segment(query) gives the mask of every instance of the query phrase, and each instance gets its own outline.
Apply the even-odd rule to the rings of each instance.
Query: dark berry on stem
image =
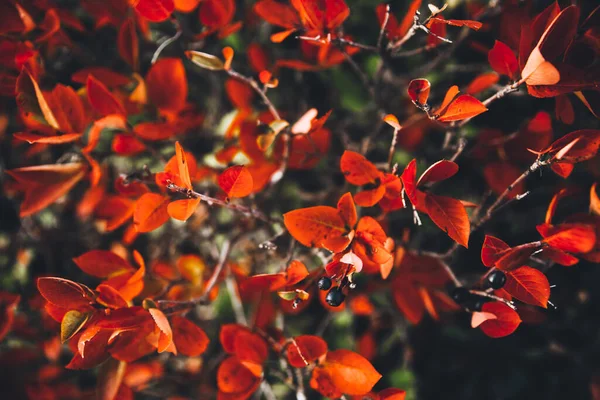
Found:
[[[345,299],[345,295],[343,293],[341,288],[339,287],[334,287],[328,292],[325,301],[326,299],[327,305],[328,304],[333,307],[337,307],[341,305]]]
[[[317,284],[318,288],[321,290],[326,290],[330,289],[332,285],[332,281],[330,278],[326,277],[321,277],[323,278],[320,278]]]
[[[505,284],[507,279],[505,273],[499,270],[495,270],[488,275],[486,280],[486,284],[490,287],[494,289],[498,289],[502,288]]]
[[[462,305],[468,301],[471,297],[471,295],[468,289],[464,287],[457,287],[452,290],[451,295],[452,298],[457,304]]]

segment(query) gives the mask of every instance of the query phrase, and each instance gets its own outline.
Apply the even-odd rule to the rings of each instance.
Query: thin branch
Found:
[[[462,284],[458,279],[456,275],[452,269],[447,263],[443,261],[445,255],[441,255],[437,253],[431,252],[423,252],[420,254],[438,259],[440,263],[444,269],[455,285],[457,287],[463,286],[462,285]]]
[[[179,38],[182,34],[182,30],[180,25],[177,19],[173,18],[172,21],[176,28],[176,32],[174,36],[170,37],[163,42],[156,50],[153,55],[151,60],[151,64],[155,64],[163,50],[168,46]]]
[[[169,181],[167,188],[171,190],[185,195],[189,198],[198,198],[206,202],[210,205],[215,204],[255,218],[268,223],[279,222],[281,220],[269,217],[259,210],[241,205],[236,204],[206,195],[177,185]]]
[[[269,110],[274,119],[278,120],[282,119],[280,115],[275,107],[268,97],[263,89],[262,90],[254,78],[248,77],[237,72],[232,69],[225,70],[230,76],[238,79],[246,83],[260,96],[262,100]]]
[[[389,151],[388,158],[388,171],[392,169],[393,155],[394,155],[398,137],[399,129],[394,128],[394,131]]]
[[[470,290],[469,292],[476,295],[483,297],[485,297],[501,302],[505,304],[514,310],[516,310],[516,307],[513,302],[507,300],[501,297],[494,295],[494,294],[483,291],[474,290]]]
[[[248,326],[248,322],[245,315],[242,302],[239,294],[238,287],[237,283],[229,271],[225,279],[226,286],[231,302],[234,313],[236,317],[236,322],[241,325]]]
[[[383,35],[384,36],[386,28],[390,18],[390,5],[386,3],[386,8],[383,22],[381,26],[377,42],[377,48],[380,52],[382,48]]]
[[[163,310],[166,314],[171,314],[187,310],[201,304],[207,304],[208,298],[218,279],[221,274],[226,263],[232,248],[232,241],[237,241],[239,236],[231,240],[226,239],[221,248],[218,262],[207,284],[203,294],[199,298],[187,301],[178,301],[162,300],[158,301],[158,304],[164,307]]]

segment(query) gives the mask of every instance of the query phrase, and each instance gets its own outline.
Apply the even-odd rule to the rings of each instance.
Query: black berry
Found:
[[[487,277],[486,282],[487,286],[494,289],[498,289],[502,288],[505,284],[507,279],[505,273],[499,270],[494,270],[494,271],[490,273]]]
[[[472,296],[468,289],[467,289],[463,287],[457,287],[452,290],[451,295],[452,299],[458,304],[461,305],[465,304],[468,300],[470,300]]]
[[[330,289],[332,285],[332,281],[330,278],[326,277],[321,277],[317,283],[318,288],[321,290],[328,290]]]
[[[345,295],[343,293],[341,288],[339,287],[334,287],[328,292],[325,301],[326,299],[327,305],[328,304],[333,307],[337,307],[341,305],[345,299]]]

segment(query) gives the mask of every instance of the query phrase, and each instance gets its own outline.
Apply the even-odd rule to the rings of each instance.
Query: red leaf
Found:
[[[502,161],[492,162],[484,166],[483,173],[486,181],[494,193],[501,195],[522,173],[520,169],[514,165],[510,163]],[[514,186],[507,196],[507,198],[513,198],[518,195],[524,193],[525,189],[525,182],[521,181],[519,184]]]
[[[496,262],[502,255],[505,251],[510,249],[510,246],[503,241],[495,237],[486,234],[483,244],[481,254],[482,263],[487,267],[493,266]]]
[[[465,26],[469,28],[474,30],[478,30],[482,27],[482,23],[478,21],[470,20],[457,20],[451,19],[447,20],[442,18],[436,18],[431,19],[439,23],[443,23],[449,25],[463,27],[461,26]]]
[[[21,204],[20,215],[22,217],[33,214],[45,208],[69,192],[85,175],[87,169],[87,165],[83,163],[71,163],[67,164],[56,164],[25,167],[12,170],[7,170],[6,172],[25,187],[25,198]]]
[[[497,318],[487,320],[478,327],[488,336],[495,338],[503,337],[509,335],[515,331],[521,322],[519,315],[512,309],[506,305],[500,302],[488,302],[483,305],[482,311],[488,313],[494,314]]]
[[[457,173],[459,169],[458,165],[452,161],[446,160],[440,160],[429,167],[420,177],[417,183],[417,187],[418,186],[431,182],[435,182],[445,180],[451,177]]]
[[[510,248],[497,254],[497,259],[494,265],[496,268],[505,271],[510,271],[524,264],[532,254],[539,250],[542,246],[540,242],[532,242]]]
[[[579,17],[579,8],[576,6],[569,6],[561,11],[547,26],[536,46],[530,54],[522,70],[521,76],[525,79],[528,85],[551,85],[560,82],[560,74],[556,68],[550,63],[566,50],[577,30],[577,24]]]
[[[350,183],[354,185],[361,186],[369,184],[374,184],[380,177],[380,173],[376,167],[361,154],[351,151],[346,150],[342,156],[340,162],[340,168],[346,179]]]
[[[219,337],[221,344],[226,352],[230,354],[234,353],[235,349],[234,345],[236,336],[242,331],[249,332],[249,329],[244,326],[237,324],[225,324],[221,326]]]
[[[514,80],[519,69],[518,61],[513,51],[504,43],[496,40],[493,48],[488,52],[488,60],[492,68],[499,74],[508,76],[510,79]]]
[[[369,392],[381,377],[368,360],[358,354],[348,350],[341,349],[328,352],[324,366],[324,368],[330,376],[333,383],[341,392],[353,395],[361,395]]]
[[[275,0],[261,0],[256,3],[253,10],[262,18],[271,24],[279,26],[288,29],[294,29],[300,26],[300,19],[293,7]]]
[[[291,343],[287,346],[287,358],[291,366],[298,368],[304,368],[314,361],[316,361],[326,353],[328,348],[327,343],[321,338],[317,336],[307,335],[303,335],[292,339]]]
[[[94,302],[93,293],[87,286],[65,279],[53,277],[42,277],[37,280],[37,286],[40,293],[47,301],[59,307],[67,309],[75,309],[88,307]]]
[[[186,106],[188,91],[187,80],[184,66],[182,60],[178,58],[162,58],[153,65],[146,76],[146,83],[149,99],[159,110],[175,113],[180,111]]]
[[[135,206],[135,210],[133,215],[134,225],[138,232],[148,232],[158,228],[168,221],[170,217],[167,210],[168,205],[170,201],[168,197],[153,193],[147,193],[138,199]]]
[[[119,54],[123,60],[127,62],[134,70],[138,69],[139,50],[138,43],[138,38],[133,19],[127,18],[123,23],[119,29],[117,43]]]
[[[173,0],[134,0],[132,3],[139,14],[150,21],[155,22],[160,22],[166,20],[171,14],[174,11],[175,7]]]
[[[265,362],[268,356],[268,349],[265,340],[257,334],[242,330],[238,332],[234,340],[234,353],[241,363],[257,377],[261,377],[263,372],[262,364]]]
[[[402,183],[406,193],[413,205],[416,205],[416,189],[417,185],[416,180],[417,166],[414,158],[405,168],[401,176]]]
[[[426,79],[414,79],[409,83],[408,90],[408,94],[410,99],[415,103],[420,106],[427,104],[431,86],[429,81]]]
[[[568,152],[561,157],[560,161],[567,163],[575,163],[587,160],[595,156],[600,147],[600,130],[586,129],[572,132],[562,137],[554,142],[546,149],[541,151],[541,153],[547,153],[551,155],[555,155],[575,141],[577,142],[570,148]]]
[[[205,352],[210,342],[208,337],[202,329],[187,319],[179,316],[173,316],[171,319],[171,324],[173,332],[173,340],[179,352],[184,355],[191,357],[197,357]]]
[[[103,83],[98,80],[92,75],[90,74],[87,79],[87,85],[86,83],[88,99],[93,108],[102,116],[112,115],[110,114],[126,115],[124,107],[114,96]]]
[[[218,183],[228,197],[232,198],[239,197],[237,198],[245,197],[252,193],[253,187],[253,177],[245,166],[235,166],[227,168],[218,178]]]
[[[150,313],[141,306],[135,306],[133,307],[116,309],[111,311],[111,313],[105,316],[96,323],[96,327],[103,329],[115,329],[130,330],[138,328],[145,324],[151,323],[153,319]]]
[[[466,211],[462,203],[458,200],[447,197],[427,194],[425,198],[425,204],[428,214],[434,223],[448,234],[455,241],[466,248],[468,248],[468,243],[470,231],[470,222]]]
[[[72,260],[87,274],[101,278],[106,278],[112,275],[117,275],[126,272],[133,272],[133,268],[128,262],[118,255],[110,251],[96,250],[91,250]]]
[[[507,280],[504,289],[510,294],[519,300],[529,304],[540,306],[546,309],[550,294],[550,286],[548,280],[544,274],[538,270],[527,266],[523,266],[507,273]]]

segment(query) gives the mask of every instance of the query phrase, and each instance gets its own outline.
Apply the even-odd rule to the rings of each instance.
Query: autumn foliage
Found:
[[[484,363],[500,368],[504,361],[480,356],[475,346],[521,346],[523,354],[568,354],[584,372],[585,390],[569,392],[600,397],[598,365],[587,365],[585,352],[571,354],[555,331],[573,323],[554,315],[565,306],[570,318],[591,302],[586,279],[577,278],[600,262],[600,162],[600,9],[585,2],[510,0],[428,4],[420,0],[384,2],[341,0],[81,0],[7,0],[0,3],[0,250],[0,351],[0,365],[9,372],[0,381],[10,399],[134,399],[139,398],[244,400],[261,398],[402,400],[420,398],[514,398],[515,392],[489,391],[453,381],[451,368],[486,374]],[[433,341],[445,341],[460,355],[439,375]],[[547,347],[529,351],[529,345],[543,337]],[[586,320],[584,331],[597,339]]]

